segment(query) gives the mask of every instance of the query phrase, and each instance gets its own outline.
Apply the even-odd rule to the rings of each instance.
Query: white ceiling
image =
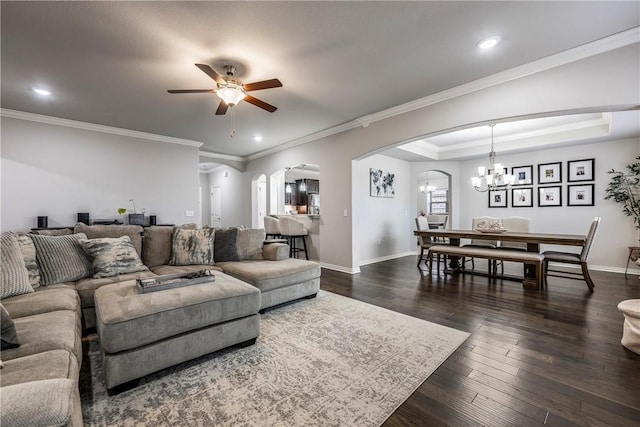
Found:
[[[1,1],[1,104],[3,108],[203,142],[202,150],[234,156],[248,156],[435,93],[562,52],[640,25],[640,1],[485,2],[21,2]],[[214,82],[193,64],[207,63],[221,72],[225,63],[237,66],[236,76],[247,82],[278,78],[284,87],[252,92],[255,96],[279,108],[273,115],[245,102],[235,107],[236,135],[230,139],[231,116],[213,116],[219,100],[212,94],[169,95],[166,89],[214,88]],[[427,147],[439,147],[439,156],[473,156],[446,147],[463,143],[441,137],[424,141]],[[474,46],[483,36],[500,35],[503,41],[493,51],[481,52]],[[55,93],[45,100],[29,90],[38,85]],[[417,154],[394,148],[390,154],[415,160]],[[264,137],[260,143],[253,140],[255,134]]]

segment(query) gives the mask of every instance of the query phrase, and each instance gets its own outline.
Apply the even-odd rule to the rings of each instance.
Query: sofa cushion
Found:
[[[18,240],[17,235],[11,232],[3,232],[0,236],[0,299],[22,294],[33,292],[33,289],[30,283],[28,274]]]
[[[28,234],[18,234],[18,242],[22,253],[25,266],[27,270],[31,286],[35,289],[40,286],[40,272],[37,264],[35,247],[31,238]]]
[[[142,252],[142,236],[143,228],[138,225],[92,225],[90,226],[83,223],[78,223],[74,228],[74,233],[84,233],[88,239],[105,238],[116,238],[124,236],[129,236],[139,256]]]
[[[236,242],[235,244],[237,256],[239,260],[262,259],[263,243],[265,239],[265,229],[260,229],[246,228],[237,230]]]
[[[0,349],[3,350],[19,347],[20,343],[19,343],[15,326],[14,322],[8,312],[2,304],[0,304],[0,327],[1,325],[0,338],[1,344]]]
[[[37,292],[16,296],[3,301],[4,306],[13,319],[60,310],[65,310],[74,311],[80,315],[80,298],[74,288],[51,289],[59,285],[54,285],[50,287],[42,287]]]
[[[275,261],[283,260],[289,258],[290,248],[288,244],[282,243],[270,243],[264,245],[262,249],[262,257],[264,260]]]
[[[42,285],[48,285],[77,280],[92,275],[92,269],[91,263],[78,240],[88,238],[85,234],[80,233],[66,236],[49,236],[33,235],[32,239],[36,248],[36,256],[41,276]]]
[[[177,228],[174,232],[170,265],[213,264],[214,258],[214,243],[215,237],[214,230],[210,228],[197,229],[193,230]]]
[[[80,318],[75,311],[61,310],[14,319],[17,333],[20,338],[20,347],[2,351],[2,359],[6,361],[51,350],[66,350],[73,354],[79,366],[82,358]]]
[[[82,307],[94,307],[94,294],[95,290],[102,286],[123,281],[151,277],[157,275],[150,271],[140,271],[142,272],[129,273],[111,277],[101,278],[87,278],[77,281],[75,286],[78,294],[80,297]]]
[[[52,229],[38,230],[34,230],[30,233],[33,234],[48,236],[58,236],[69,235],[73,234],[73,230],[69,228],[61,228],[59,229]]]
[[[0,392],[2,403],[2,410],[1,415],[3,427],[28,426],[32,427],[69,426],[82,425],[81,414],[76,406],[78,405],[78,390],[77,381],[69,379],[47,379],[49,380],[34,381],[22,383],[0,388]]]
[[[244,281],[258,288],[263,292],[311,280],[320,277],[321,271],[320,265],[316,262],[303,260],[292,258],[278,261],[254,260],[248,260],[236,262],[225,262],[217,264],[225,273]]]
[[[73,355],[69,352],[65,350],[49,350],[51,351],[42,352],[12,360],[5,361],[0,378],[0,386],[5,387],[15,384],[48,379],[65,378],[77,380],[79,375],[79,367]]]
[[[148,269],[142,262],[132,243],[131,238],[127,235],[117,238],[107,238],[83,239],[79,241],[86,253],[92,261],[93,275],[94,278],[112,277],[117,275],[142,271],[147,271]]]

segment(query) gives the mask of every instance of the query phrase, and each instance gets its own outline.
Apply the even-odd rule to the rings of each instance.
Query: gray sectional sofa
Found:
[[[258,312],[282,303],[305,297],[313,297],[319,291],[320,267],[316,262],[288,258],[288,246],[281,243],[264,244],[264,230],[239,228],[198,230],[193,225],[180,227],[160,226],[147,227],[110,225],[106,226],[78,224],[70,235],[38,237],[2,232],[2,342],[0,382],[0,417],[3,426],[42,425],[82,426],[82,415],[78,386],[79,373],[82,361],[82,332],[96,326],[95,290],[105,287],[100,297],[109,299],[108,289],[115,291],[126,282],[155,275],[210,269],[241,292],[251,295],[249,307],[233,307],[233,312],[241,312],[252,329],[248,336],[256,336],[259,328],[254,323],[259,319]],[[83,253],[68,253],[56,260],[47,259],[61,242],[77,249],[80,242],[90,263],[89,273],[81,260]],[[100,339],[108,339],[108,329],[103,325],[103,334],[98,330]],[[236,343],[226,341],[208,349],[217,349]],[[187,236],[178,248],[176,240],[177,235]],[[209,240],[197,242],[194,236],[210,236]],[[248,284],[260,291],[240,290]],[[20,346],[14,348],[10,341],[15,337]],[[90,248],[107,254],[90,253]],[[160,338],[156,344],[161,348],[163,344]],[[119,344],[118,339],[107,344]],[[20,257],[14,256],[19,248]]]

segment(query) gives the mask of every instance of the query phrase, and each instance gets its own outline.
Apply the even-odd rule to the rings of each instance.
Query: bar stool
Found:
[[[263,217],[264,222],[265,234],[266,239],[277,239],[281,237],[281,233],[279,219],[274,217],[268,216]]]
[[[290,248],[290,258],[297,258],[297,253],[303,252],[307,260],[309,259],[308,254],[306,241],[309,231],[302,223],[290,217],[284,216],[279,217],[280,225],[280,230],[282,237],[288,240]],[[298,245],[299,240],[302,240],[303,247],[301,249]]]

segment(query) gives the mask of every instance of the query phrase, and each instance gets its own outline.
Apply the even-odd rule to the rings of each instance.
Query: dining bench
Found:
[[[452,245],[434,245],[429,248],[428,258],[429,271],[432,271],[432,263],[434,255],[444,255],[448,257],[470,257],[494,260],[499,260],[511,262],[520,262],[526,265],[533,265],[535,269],[535,285],[538,290],[542,288],[544,256],[537,252],[518,251],[514,250],[494,248],[472,247],[463,247]],[[439,276],[439,262],[436,269]],[[523,279],[526,283],[527,278]]]

